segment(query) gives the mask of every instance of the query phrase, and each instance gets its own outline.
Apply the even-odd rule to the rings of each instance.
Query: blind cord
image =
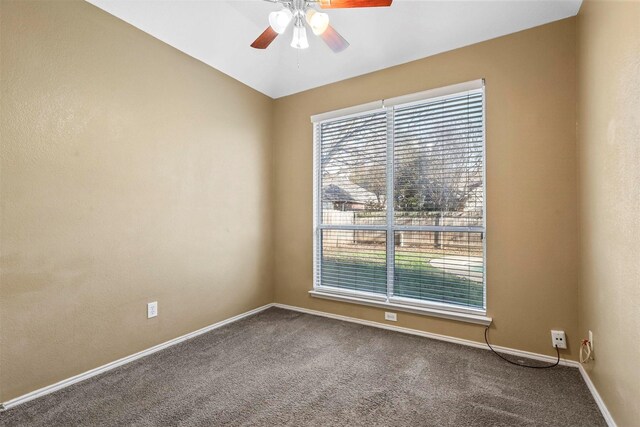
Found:
[[[555,363],[549,365],[537,366],[522,364],[509,360],[493,349],[489,342],[488,337],[489,326],[487,326],[484,333],[485,341],[490,350],[499,357],[509,363],[521,367],[535,369],[546,369],[555,367],[559,365],[560,359],[559,349],[558,349],[557,345],[555,346],[557,353],[557,359]]]

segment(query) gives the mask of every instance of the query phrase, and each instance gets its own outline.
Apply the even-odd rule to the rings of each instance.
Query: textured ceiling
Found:
[[[343,52],[336,55],[318,38],[308,31],[310,48],[302,51],[290,48],[291,28],[276,39],[268,49],[259,51],[248,46],[268,25],[268,12],[280,9],[279,5],[259,0],[87,0],[93,4],[155,37],[273,98],[284,96],[486,40],[576,15],[582,0],[423,1],[417,0],[397,0],[388,8],[340,9],[328,10],[332,24],[352,45]]]

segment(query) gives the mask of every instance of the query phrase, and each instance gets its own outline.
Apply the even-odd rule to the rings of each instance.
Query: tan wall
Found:
[[[549,329],[560,328],[567,332],[570,349],[562,355],[575,359],[578,346],[577,325],[577,237],[575,135],[575,22],[572,18],[373,73],[276,100],[274,121],[275,179],[275,282],[277,302],[380,322],[384,322],[382,309],[311,298],[307,293],[312,287],[312,128],[309,117],[313,114],[486,77],[487,121],[487,235],[488,313],[495,319],[494,343],[509,347],[553,355]],[[483,327],[417,315],[399,313],[397,325],[478,341],[483,341]]]
[[[586,1],[578,14],[578,143],[581,276],[579,333],[586,337],[589,329],[594,333],[595,360],[585,366],[590,376],[619,426],[640,426],[640,302],[640,2],[604,2]]]
[[[589,328],[595,332],[596,360],[588,365],[590,375],[620,425],[633,425],[639,416],[640,370],[632,369],[640,354],[640,255],[637,243],[640,239],[640,162],[639,99],[640,3],[585,3],[577,19],[561,21],[273,101],[84,2],[2,1],[1,17],[0,312],[0,401],[4,401],[274,300],[282,303],[382,322],[382,309],[309,298],[307,291],[312,287],[312,139],[309,115],[483,77],[487,81],[488,311],[496,323],[492,338],[495,344],[552,355],[548,329],[561,328],[568,332],[570,348],[563,356],[575,359],[579,340]],[[482,342],[482,327],[400,312],[398,325]],[[160,317],[150,320],[145,317],[146,302],[159,300]],[[578,97],[579,147],[576,161],[576,101]],[[577,205],[582,224],[578,243]],[[576,78],[576,41],[578,45],[578,82]],[[583,281],[578,301],[578,273]]]
[[[4,401],[272,301],[270,234],[271,120],[272,100],[155,39],[87,3],[79,1],[1,1],[1,186],[0,401]],[[159,318],[146,320],[146,302],[159,300]]]

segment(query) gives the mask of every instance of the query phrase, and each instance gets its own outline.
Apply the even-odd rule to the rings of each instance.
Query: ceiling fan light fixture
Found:
[[[282,10],[269,13],[269,23],[271,27],[276,33],[281,34],[285,31],[292,19],[293,14],[289,9],[283,8]]]
[[[283,34],[294,20],[293,37],[290,45],[297,49],[305,49],[309,47],[307,38],[306,25],[310,27],[315,35],[319,36],[328,47],[335,53],[343,52],[350,44],[329,23],[329,16],[319,11],[318,7],[332,9],[343,9],[377,7],[390,7],[394,0],[264,0],[274,4],[280,4],[283,9],[269,14],[269,26],[250,44],[252,48],[262,50],[268,48],[278,35]]]
[[[329,25],[329,17],[326,13],[318,12],[313,9],[308,9],[306,13],[306,20],[315,35],[320,35],[325,32]]]
[[[291,44],[291,47],[298,49],[305,49],[309,47],[307,36],[306,29],[303,25],[295,25],[293,31],[293,36]]]

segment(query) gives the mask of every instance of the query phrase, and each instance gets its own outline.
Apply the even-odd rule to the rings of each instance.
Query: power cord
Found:
[[[560,355],[559,350],[557,345],[555,346],[557,353],[557,360],[554,364],[548,365],[537,366],[522,364],[509,360],[493,349],[489,342],[488,337],[489,326],[487,326],[484,333],[485,341],[490,350],[499,357],[509,363],[517,366],[522,367],[534,369],[547,369],[555,367],[559,365],[560,359]]]

